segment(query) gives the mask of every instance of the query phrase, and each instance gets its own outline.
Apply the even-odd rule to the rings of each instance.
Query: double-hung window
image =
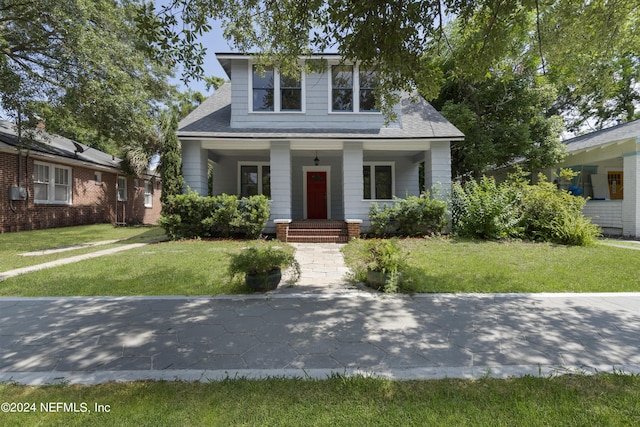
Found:
[[[149,180],[144,180],[144,203],[145,207],[149,207],[149,208],[153,207],[153,182]]]
[[[364,199],[386,200],[390,200],[393,198],[394,178],[394,167],[393,163],[365,163],[363,166],[363,180],[364,184],[363,193]]]
[[[331,112],[380,112],[376,107],[376,91],[378,84],[377,74],[375,70],[371,70],[361,69],[357,66],[347,65],[333,65],[331,68]]]
[[[269,198],[271,197],[270,170],[269,164],[265,163],[254,163],[250,164],[241,163],[239,166],[239,192],[242,197],[248,197],[262,194]]]
[[[72,183],[71,168],[50,164],[38,162],[34,162],[34,202],[40,203],[71,204],[72,198]]]
[[[336,65],[331,68],[332,87],[331,85],[332,95],[332,111],[336,112],[340,111],[349,112],[354,111],[353,106],[353,86],[354,81],[353,76],[353,67],[346,65]]]
[[[253,64],[252,69],[252,111],[257,112],[301,112],[303,103],[303,86],[301,77],[284,75],[272,67],[259,67]]]
[[[375,70],[359,70],[359,111],[364,112],[375,112],[379,111],[376,106],[375,92],[378,84],[377,79],[377,75]]]
[[[120,201],[126,201],[127,199],[127,182],[126,177],[118,176],[117,179],[117,200]]]

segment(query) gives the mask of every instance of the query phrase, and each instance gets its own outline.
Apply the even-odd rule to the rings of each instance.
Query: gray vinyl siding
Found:
[[[205,152],[197,142],[182,142],[182,170],[185,182],[185,190],[189,189],[196,192],[201,195],[205,196],[208,194],[207,171],[207,157]]]
[[[238,194],[238,166],[239,162],[244,162],[269,163],[270,161],[269,157],[253,155],[255,156],[232,156],[224,157],[224,161],[214,163],[213,170],[213,181],[212,190],[213,195],[228,194]]]
[[[303,113],[249,112],[249,99],[251,87],[251,79],[248,59],[232,61],[232,110],[230,127],[234,128],[281,129],[291,128],[308,129],[379,129],[384,126],[384,120],[381,113],[329,113],[329,79],[327,73],[311,73],[306,76]]]

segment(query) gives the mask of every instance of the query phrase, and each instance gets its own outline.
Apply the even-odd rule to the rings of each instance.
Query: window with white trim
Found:
[[[117,179],[117,200],[120,201],[126,201],[127,199],[127,182],[126,177],[118,176]]]
[[[374,163],[365,163],[363,166],[363,181],[364,185],[363,192],[363,198],[367,200],[371,199],[380,200],[389,200],[393,199],[394,191],[394,163],[388,163],[376,162]]]
[[[39,162],[34,162],[34,199],[35,203],[44,203],[71,204],[72,200],[72,168]]]
[[[353,89],[354,85],[353,72],[353,67],[349,65],[335,65],[331,67],[331,71],[332,111],[337,112],[349,112],[354,111],[353,100]]]
[[[153,207],[153,182],[149,180],[144,180],[144,206],[149,208]]]
[[[375,105],[376,101],[375,95],[378,85],[377,74],[375,70],[371,70],[361,69],[357,66],[349,65],[332,65],[330,77],[331,103],[331,112],[379,112]]]
[[[303,100],[303,92],[302,75],[298,78],[281,74],[278,69],[271,67],[261,67],[253,64],[251,68],[252,80],[251,110],[254,112],[302,112]]]
[[[101,185],[102,183],[102,172],[98,171],[94,171],[94,180],[96,185]]]
[[[262,194],[269,198],[271,197],[270,170],[270,165],[267,163],[239,163],[239,194],[243,197],[248,197]]]

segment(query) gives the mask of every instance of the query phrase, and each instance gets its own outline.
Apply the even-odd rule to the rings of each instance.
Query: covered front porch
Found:
[[[183,169],[187,187],[201,195],[209,194],[208,167],[212,163],[211,194],[234,194],[245,196],[264,194],[271,199],[271,217],[265,229],[265,233],[276,233],[276,224],[288,224],[303,220],[318,220],[337,221],[353,228],[357,225],[367,232],[369,225],[368,211],[372,202],[391,203],[393,198],[420,194],[419,174],[420,164],[424,162],[424,184],[426,189],[438,188],[439,197],[447,197],[451,182],[449,141],[431,140],[310,140],[261,140],[249,141],[211,140],[183,140]]]
[[[575,143],[566,145],[569,154],[560,167],[569,168],[579,173],[572,183],[568,184],[578,189],[581,195],[588,198],[584,211],[584,215],[591,218],[593,222],[601,226],[605,234],[636,238],[640,238],[640,138],[635,137],[607,140],[605,135],[595,134],[594,138],[599,136],[600,140],[588,144],[579,140]],[[607,129],[599,132],[605,133]]]

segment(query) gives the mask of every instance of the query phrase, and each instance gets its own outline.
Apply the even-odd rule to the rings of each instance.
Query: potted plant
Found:
[[[229,266],[229,273],[233,277],[239,274],[244,274],[246,283],[249,287],[255,291],[266,291],[276,289],[282,277],[282,269],[292,267],[294,271],[294,281],[298,279],[300,275],[300,267],[292,252],[279,247],[269,246],[254,247],[244,248],[241,252],[231,255],[231,262]]]
[[[402,281],[402,269],[406,266],[402,249],[395,238],[387,240],[377,240],[368,242],[366,248],[367,284],[375,289],[390,293],[396,293]]]

